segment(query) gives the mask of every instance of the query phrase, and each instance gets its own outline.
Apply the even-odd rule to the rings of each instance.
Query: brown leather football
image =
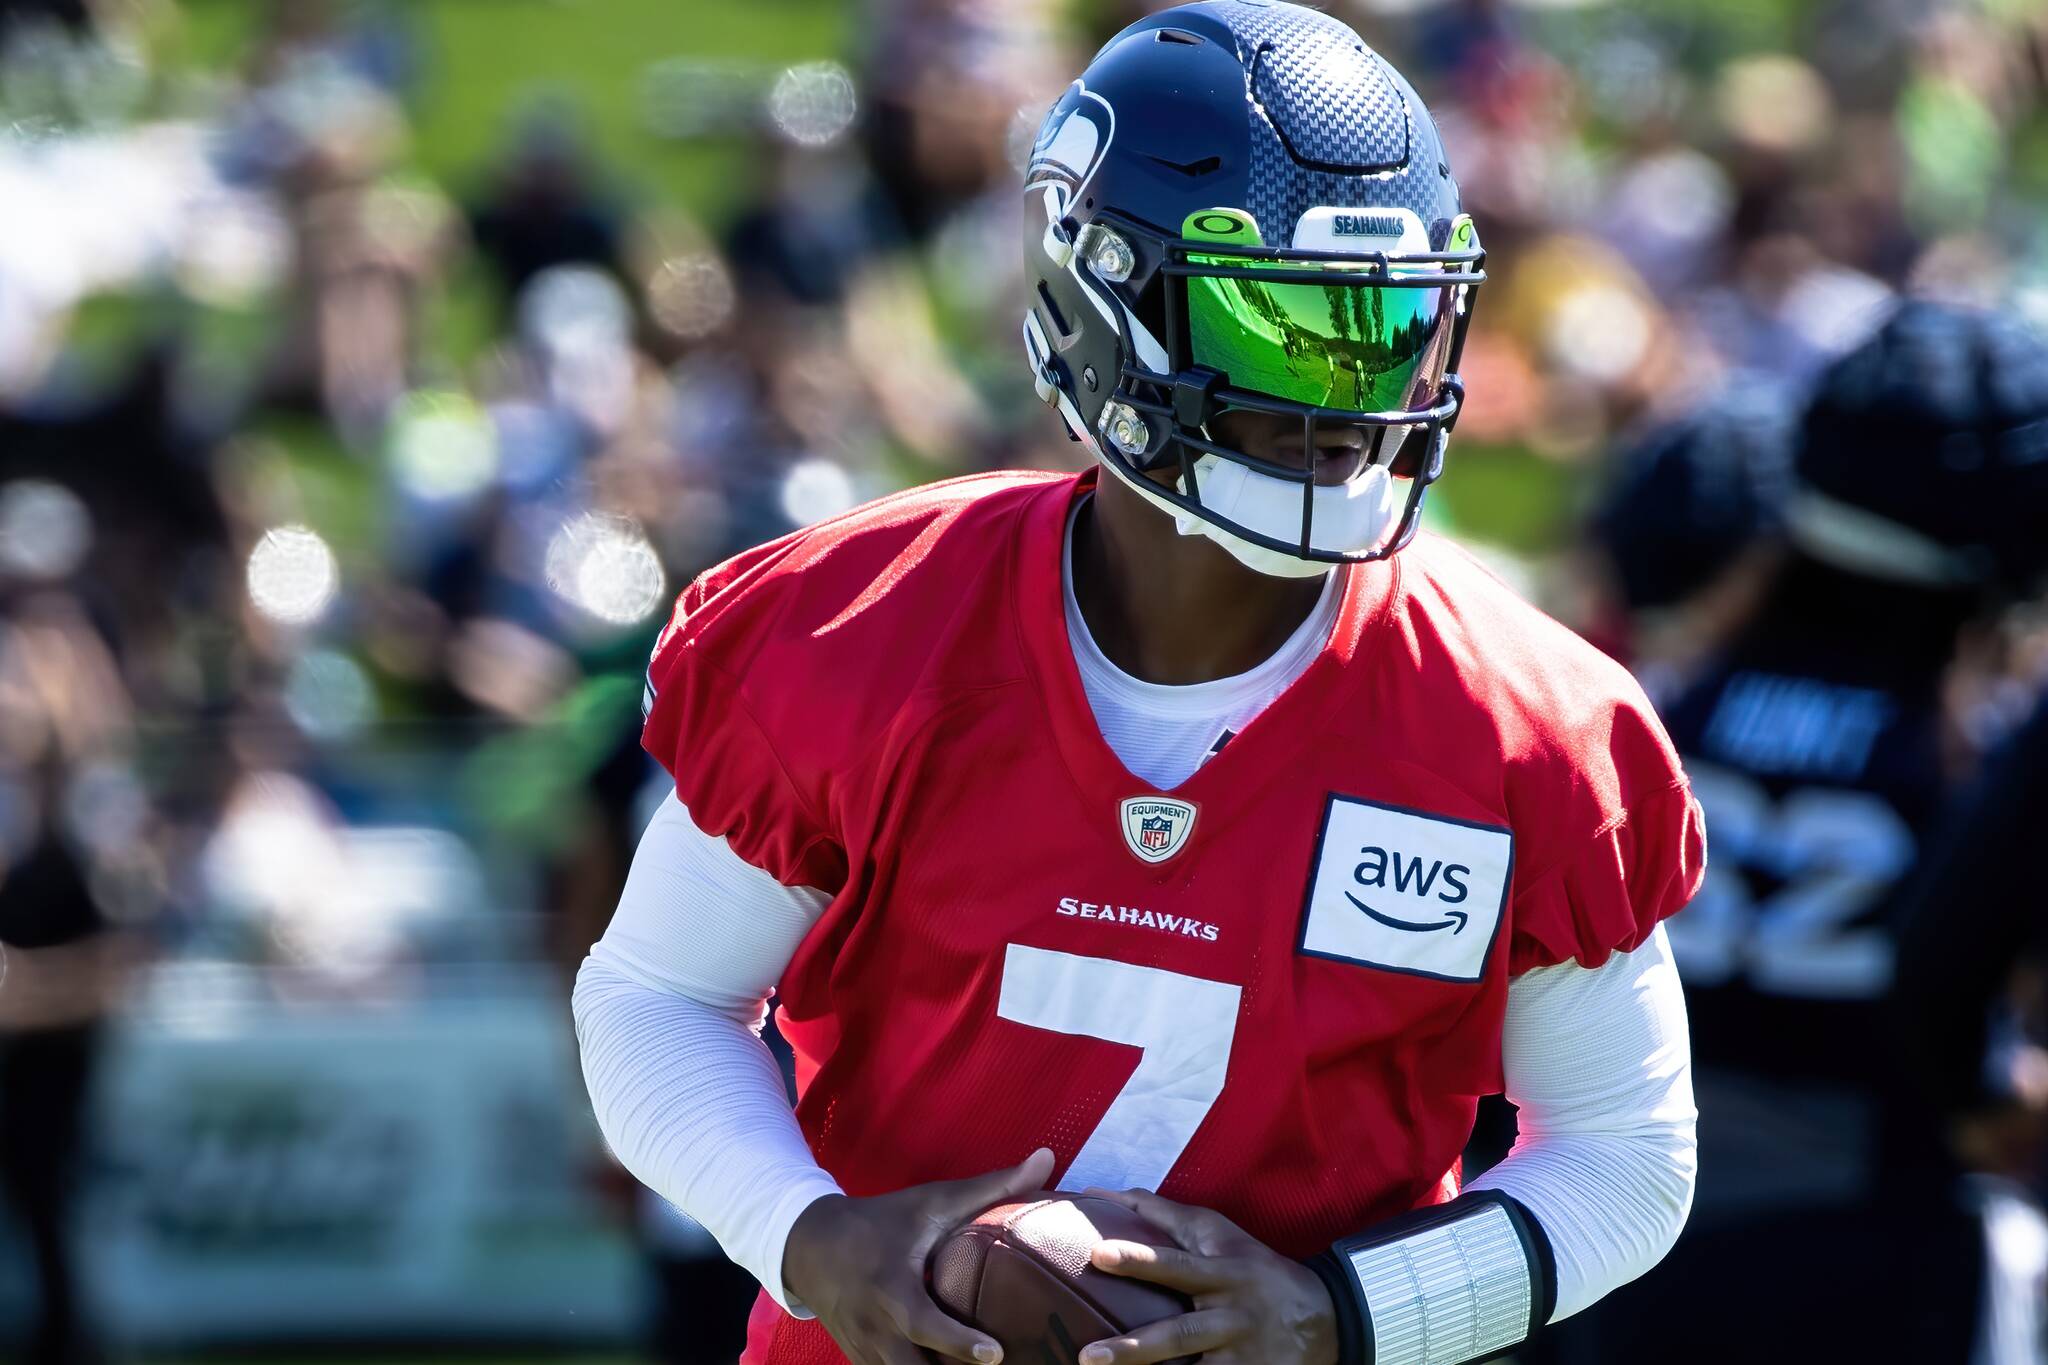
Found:
[[[929,1272],[935,1299],[953,1315],[993,1336],[1003,1348],[1005,1365],[1076,1365],[1080,1349],[1091,1343],[1191,1309],[1187,1298],[1163,1287],[1099,1270],[1089,1261],[1094,1245],[1103,1240],[1125,1240],[1158,1246],[1174,1245],[1168,1236],[1125,1207],[1105,1199],[1046,1192],[1034,1199],[992,1207],[942,1241],[930,1257]]]

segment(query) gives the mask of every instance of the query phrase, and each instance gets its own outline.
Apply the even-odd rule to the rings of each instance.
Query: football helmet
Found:
[[[1820,376],[1800,431],[1788,517],[1790,539],[1807,555],[1865,577],[1923,587],[2023,596],[2039,589],[2048,575],[2048,344],[2025,324],[1991,311],[1916,299],[1902,304],[1862,343],[1832,363]]]
[[[1393,554],[1415,534],[1425,490],[1440,474],[1464,394],[1456,369],[1485,260],[1428,110],[1403,78],[1342,21],[1296,5],[1255,0],[1212,0],[1166,9],[1127,28],[1107,43],[1042,121],[1025,175],[1026,349],[1038,392],[1114,474],[1177,520],[1182,533],[1210,536],[1255,570],[1298,577]],[[1300,468],[1220,442],[1212,423],[1234,409],[1274,415],[1301,428]],[[1356,470],[1339,485],[1319,484],[1314,467],[1318,427],[1362,428],[1367,444]],[[1144,477],[1160,469],[1178,474],[1171,486]]]
[[[1614,476],[1599,498],[1587,532],[1612,562],[1624,603],[1632,612],[1671,607],[1707,587],[1749,546],[1781,530],[1790,483],[1793,447],[1803,396],[1761,374],[1741,373],[1676,416],[1661,419],[1636,433],[1618,452]]]

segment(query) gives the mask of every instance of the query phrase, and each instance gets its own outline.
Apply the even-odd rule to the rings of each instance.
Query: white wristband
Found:
[[[1480,1357],[1522,1342],[1533,1328],[1534,1290],[1524,1247],[1504,1207],[1491,1203],[1463,1218],[1387,1243],[1357,1248],[1346,1254],[1358,1279],[1372,1327],[1375,1365],[1447,1365]]]
[[[1471,1192],[1448,1204],[1414,1211],[1361,1236],[1341,1240],[1319,1261],[1333,1296],[1343,1292],[1350,1302],[1338,1304],[1340,1360],[1349,1365],[1456,1365],[1490,1356],[1521,1343],[1548,1318],[1554,1293],[1554,1268],[1544,1232],[1510,1197],[1492,1191]]]

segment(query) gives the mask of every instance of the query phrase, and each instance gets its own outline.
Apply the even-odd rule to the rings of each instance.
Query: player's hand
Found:
[[[1338,1355],[1335,1314],[1327,1291],[1316,1273],[1272,1251],[1217,1212],[1179,1204],[1143,1190],[1116,1192],[1092,1189],[1085,1192],[1119,1202],[1170,1235],[1178,1246],[1154,1247],[1114,1240],[1098,1244],[1091,1259],[1098,1269],[1166,1286],[1192,1298],[1195,1311],[1085,1346],[1080,1365],[1137,1365],[1200,1355],[1205,1365],[1332,1365]]]
[[[994,1365],[1002,1359],[1001,1347],[989,1336],[950,1317],[932,1299],[925,1280],[928,1254],[949,1233],[993,1205],[1043,1189],[1050,1178],[1054,1154],[1042,1147],[1016,1166],[975,1178],[925,1184],[869,1199],[829,1195],[810,1204],[793,1224],[784,1250],[783,1282],[791,1296],[811,1310],[849,1359],[861,1365],[926,1365],[926,1352],[976,1365]]]

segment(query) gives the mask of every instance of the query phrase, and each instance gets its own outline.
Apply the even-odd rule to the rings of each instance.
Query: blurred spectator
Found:
[[[122,737],[126,710],[108,657],[85,619],[60,597],[44,595],[10,600],[0,624],[0,798],[5,804],[4,834],[0,834],[0,1115],[0,1186],[30,1249],[38,1292],[36,1312],[17,1358],[34,1365],[73,1365],[98,1358],[94,1308],[81,1256],[77,1216],[91,1093],[101,1047],[102,1019],[117,1003],[125,950],[101,905],[124,843],[135,833],[131,814],[86,796],[87,760],[112,758]],[[95,868],[89,852],[97,847],[114,855]]]
[[[0,886],[0,952],[4,952],[7,974],[0,992],[0,1144],[0,1185],[24,1233],[33,1259],[38,1294],[35,1320],[17,1358],[31,1365],[70,1365],[94,1359],[95,1346],[76,1233],[77,1199],[86,1145],[87,1104],[99,1049],[99,1021],[115,1000],[112,960],[103,920],[90,897],[83,868],[53,830],[28,831],[31,842],[11,858]]]
[[[218,435],[181,399],[185,351],[175,334],[145,340],[108,389],[61,394],[53,387],[43,403],[0,411],[0,450],[5,450],[4,476],[19,493],[41,488],[52,507],[68,497],[79,519],[77,553],[69,562],[47,564],[29,576],[65,579],[77,572],[83,595],[126,643],[157,640],[170,629],[183,591],[204,592],[202,583],[159,574],[163,568],[200,562],[225,548],[225,527],[211,488],[210,441]],[[28,515],[15,531],[24,552],[57,531],[57,522]],[[157,591],[140,594],[123,588],[155,578]]]
[[[894,227],[866,162],[855,158],[793,145],[767,146],[762,150],[774,162],[765,193],[739,217],[729,235],[729,255],[741,281],[751,295],[772,289],[803,305],[830,305],[843,301],[850,282],[892,237]]]
[[[543,104],[526,111],[500,166],[467,215],[478,251],[491,268],[505,297],[516,297],[537,275],[553,267],[580,263],[618,272],[622,266],[620,211],[599,188],[589,151],[566,110]]]
[[[1058,94],[1067,67],[1051,44],[1052,6],[1044,0],[883,0],[866,54],[864,130],[868,159],[900,228],[912,243],[926,243],[937,229],[983,193],[1013,190],[1010,138],[1019,131],[1026,107],[1031,125]]]

